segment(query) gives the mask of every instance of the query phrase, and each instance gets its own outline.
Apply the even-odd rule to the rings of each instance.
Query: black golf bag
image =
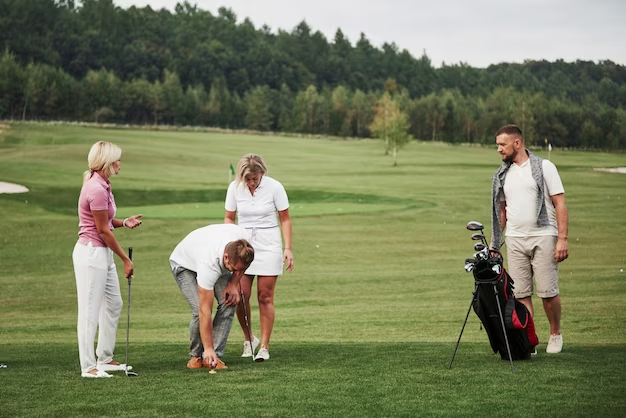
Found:
[[[480,319],[486,331],[494,353],[499,353],[503,360],[509,360],[512,372],[514,371],[513,360],[528,360],[538,342],[533,319],[525,305],[515,299],[513,291],[513,281],[503,267],[503,258],[500,252],[490,248],[484,235],[482,222],[470,221],[467,225],[467,229],[471,231],[481,231],[472,235],[472,240],[482,241],[473,246],[476,251],[473,258],[465,259],[465,272],[473,272],[475,287],[472,300],[467,312],[466,317],[449,364],[450,369],[457,351],[472,308]]]
[[[489,259],[478,262],[473,271],[475,282],[475,291],[472,305],[475,312],[482,322],[494,353],[499,353],[502,359],[509,360],[507,353],[507,338],[512,360],[525,360],[529,358],[538,342],[533,319],[525,305],[515,299],[513,291],[513,280],[503,267],[501,257],[494,257]],[[506,339],[503,331],[503,327],[506,331]]]

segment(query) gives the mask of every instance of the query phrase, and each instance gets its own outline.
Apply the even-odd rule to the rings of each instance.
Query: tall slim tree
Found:
[[[376,114],[370,128],[373,134],[384,141],[385,145],[385,155],[387,155],[390,147],[392,149],[393,157],[393,166],[397,166],[397,150],[410,141],[412,137],[408,134],[409,124],[407,114],[401,111],[397,103],[391,97],[389,93],[385,93],[379,101],[376,110]]]

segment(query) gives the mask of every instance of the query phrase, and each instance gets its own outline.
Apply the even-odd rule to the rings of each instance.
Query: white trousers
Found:
[[[78,306],[78,314],[77,329],[81,372],[88,372],[96,368],[98,364],[104,364],[112,361],[116,340],[116,333],[119,320],[122,310],[122,300],[117,272],[113,257],[113,252],[107,247],[94,247],[91,242],[86,245],[77,243],[73,252],[73,262],[76,279]],[[99,331],[97,348],[94,354],[94,342],[97,330]],[[99,359],[96,364],[96,354]]]

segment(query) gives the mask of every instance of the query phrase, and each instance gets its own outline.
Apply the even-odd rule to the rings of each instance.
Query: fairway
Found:
[[[625,416],[626,406],[626,174],[602,172],[594,168],[626,167],[626,155],[552,150],[550,157],[561,173],[569,212],[569,259],[560,265],[564,351],[556,356],[545,353],[549,327],[539,301],[535,300],[539,354],[530,361],[516,362],[513,375],[507,362],[491,352],[487,336],[472,311],[452,368],[447,368],[472,297],[473,279],[463,270],[464,259],[474,254],[467,221],[482,221],[490,232],[491,176],[501,161],[494,147],[474,147],[414,141],[399,151],[397,168],[385,153],[382,141],[328,139],[227,133],[158,131],[15,123],[0,131],[0,181],[24,185],[28,194],[0,194],[0,361],[10,367],[0,370],[0,416],[239,416],[339,417],[444,416]],[[175,245],[192,229],[211,223],[221,223],[230,167],[245,153],[261,154],[268,164],[268,174],[285,185],[291,204],[295,268],[279,278],[276,293],[276,321],[271,342],[271,360],[260,364],[240,357],[243,335],[235,321],[223,359],[230,368],[210,376],[207,370],[187,370],[189,311],[169,270],[168,258]],[[133,247],[136,273],[133,281],[129,361],[140,376],[129,380],[120,372],[112,379],[81,379],[76,334],[76,289],[71,256],[78,233],[76,207],[90,146],[98,140],[112,141],[123,149],[121,173],[111,180],[120,218],[143,212],[143,225],[136,229],[115,231],[122,248]],[[126,281],[121,281],[124,310],[118,329],[116,359],[123,362],[126,336]],[[258,331],[258,304],[252,297],[252,327]],[[535,150],[538,155],[547,159],[547,151]]]

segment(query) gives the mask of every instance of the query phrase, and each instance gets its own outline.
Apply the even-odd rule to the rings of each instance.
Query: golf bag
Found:
[[[514,285],[513,280],[502,266],[502,257],[498,256],[481,261],[476,264],[473,271],[475,282],[475,290],[472,306],[474,311],[481,321],[487,334],[494,353],[499,353],[503,360],[525,360],[529,358],[538,342],[533,319],[525,305],[515,299],[513,291]],[[510,359],[507,353],[510,352]]]

